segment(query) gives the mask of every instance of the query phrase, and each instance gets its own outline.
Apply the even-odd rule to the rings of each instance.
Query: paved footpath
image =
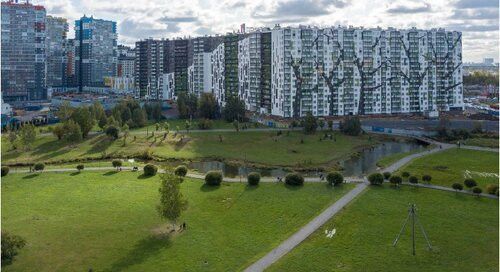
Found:
[[[267,268],[283,256],[289,252],[299,244],[336,214],[343,208],[353,199],[366,189],[368,183],[361,183],[341,198],[302,228],[262,258],[247,268],[245,271],[252,272],[262,271]]]

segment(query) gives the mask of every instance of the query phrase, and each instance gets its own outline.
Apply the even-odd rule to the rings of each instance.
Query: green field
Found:
[[[377,162],[377,166],[383,168],[387,167],[400,160],[407,156],[424,151],[424,150],[416,150],[414,151],[398,153],[397,153],[387,156],[384,157]],[[428,145],[425,150],[428,150],[432,149],[436,146],[432,145]]]
[[[71,145],[52,136],[39,136],[30,151],[12,150],[9,143],[4,137],[2,141],[2,162],[8,164],[25,163],[32,163],[36,161],[59,163],[75,160],[135,157],[139,156],[148,148],[157,159],[197,159],[210,158],[230,160],[266,165],[274,165],[300,167],[316,166],[345,159],[364,147],[378,143],[382,136],[368,135],[353,137],[338,133],[334,134],[337,141],[329,140],[318,141],[322,135],[305,135],[301,132],[285,132],[280,136],[276,136],[278,132],[247,131],[245,132],[205,132],[185,134],[186,138],[182,141],[179,134],[173,139],[174,133],[170,133],[166,141],[160,143],[164,133],[155,133],[155,137],[150,135],[147,139],[145,134],[133,136],[129,136],[127,144],[124,148],[122,138],[113,141],[104,135],[91,135],[84,141]],[[218,140],[220,135],[224,141]],[[305,143],[300,143],[303,138]]]
[[[479,146],[493,148],[499,149],[499,142],[498,138],[494,138],[488,137],[489,138],[484,137],[480,137],[478,138],[470,138],[464,141],[463,141],[466,145],[475,146]]]
[[[186,123],[187,119],[171,119],[169,120],[163,120],[158,123],[168,122],[170,131],[176,131],[177,127],[181,130],[186,130]],[[224,120],[212,120],[212,125],[211,129],[234,129],[234,126],[232,122],[228,122]],[[150,132],[156,130],[156,122],[151,122],[151,124],[144,127],[131,130],[131,132],[146,131],[148,130]],[[262,128],[266,126],[258,123],[253,123],[247,122],[245,123],[240,123],[240,127],[243,127],[245,125],[249,128]],[[198,125],[199,119],[191,119],[191,125],[190,130],[197,130],[199,129]]]
[[[324,184],[307,184],[299,188],[289,188],[282,184],[262,184],[255,188],[238,183],[224,184],[218,188],[206,188],[199,180],[186,180],[182,185],[182,191],[190,203],[179,222],[187,222],[187,230],[169,239],[153,237],[153,230],[166,224],[159,219],[155,209],[158,198],[158,177],[143,179],[138,173],[124,172],[84,172],[78,174],[72,173],[10,174],[2,179],[2,228],[27,239],[27,245],[15,259],[12,265],[3,267],[3,271],[88,271],[90,267],[95,271],[233,271],[244,268],[276,246],[349,190],[353,185],[346,184],[338,188],[332,188]]]
[[[386,187],[372,187],[291,252],[274,264],[269,271],[489,271],[494,272],[498,271],[499,238],[498,227],[499,218],[498,200],[489,199],[427,189],[404,186],[400,189]],[[396,248],[391,245],[407,216],[407,203],[416,203],[420,219],[433,245],[433,250],[428,252],[423,236],[417,231],[417,249],[416,256],[411,255],[410,227],[402,236]],[[331,239],[326,237],[325,230],[331,230],[336,228],[336,233]]]
[[[472,150],[454,148],[422,157],[414,160],[402,168],[399,172],[408,171],[411,175],[415,175],[420,178],[425,174],[431,175],[432,179],[431,183],[436,185],[451,186],[454,182],[462,183],[465,178],[466,171],[477,172],[472,174],[472,178],[476,180],[479,186],[484,190],[488,183],[498,184],[498,177],[482,177],[477,173],[482,173],[499,174],[499,153],[495,152],[478,151]]]

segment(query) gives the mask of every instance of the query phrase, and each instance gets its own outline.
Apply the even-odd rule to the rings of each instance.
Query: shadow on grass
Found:
[[[114,170],[110,171],[109,171],[103,174],[105,176],[110,176],[115,174],[119,172],[120,171]]]
[[[284,186],[286,188],[293,191],[299,190],[305,185],[289,185],[285,183]]]
[[[91,145],[93,146],[84,154],[92,154],[101,153],[105,151],[112,145],[113,141],[106,137],[97,137],[96,140],[95,144]],[[97,139],[102,139],[98,141],[97,140]]]
[[[27,175],[22,178],[23,179],[31,179],[39,176],[39,173],[35,173],[33,174]]]
[[[156,175],[145,175],[144,173],[140,175],[136,178],[141,179],[148,179],[153,177]]]
[[[208,185],[204,183],[200,188],[201,191],[205,192],[209,192],[214,191],[220,188],[220,185],[217,186],[213,185]]]
[[[125,270],[129,267],[134,265],[143,263],[144,261],[153,257],[157,253],[161,250],[167,248],[171,246],[171,241],[169,237],[162,238],[158,238],[151,235],[140,240],[128,254],[116,262],[112,264],[111,268],[106,271],[121,271]]]
[[[82,173],[80,172],[74,172],[69,175],[71,176],[76,176]]]
[[[259,185],[251,185],[247,184],[245,187],[245,191],[253,191],[259,188]]]

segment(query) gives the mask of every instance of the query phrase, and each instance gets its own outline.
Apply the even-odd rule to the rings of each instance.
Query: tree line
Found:
[[[236,121],[241,122],[245,121],[245,105],[243,101],[236,96],[229,96],[223,108],[220,108],[214,95],[210,93],[202,93],[199,98],[196,94],[190,93],[180,93],[177,99],[177,105],[180,117],[184,119],[199,118],[211,120],[220,119],[222,118],[228,122]]]

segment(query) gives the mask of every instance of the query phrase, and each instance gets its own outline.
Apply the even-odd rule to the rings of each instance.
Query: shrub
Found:
[[[187,167],[184,165],[180,165],[175,168],[174,173],[175,175],[183,177],[186,176],[186,175],[188,171]]]
[[[105,133],[108,137],[110,137],[115,140],[118,139],[119,135],[119,129],[116,127],[112,125],[111,125],[106,128]]]
[[[371,185],[380,185],[382,184],[384,180],[384,176],[382,174],[378,173],[373,173],[368,176],[368,181],[369,181]]]
[[[500,187],[496,184],[488,184],[486,188],[486,192],[489,194],[494,195],[496,194],[499,188]]]
[[[157,166],[156,166],[152,164],[148,164],[144,166],[144,175],[147,176],[152,176],[156,175],[158,169]]]
[[[2,177],[7,175],[9,172],[10,168],[7,166],[2,166],[1,169],[1,175]]]
[[[415,176],[410,176],[409,178],[409,182],[413,184],[417,184],[418,182],[418,178]]]
[[[205,177],[205,184],[211,186],[217,186],[221,184],[223,178],[222,173],[221,171],[208,171]]]
[[[9,232],[2,230],[1,235],[1,257],[2,267],[5,265],[11,264],[14,258],[18,253],[18,250],[22,249],[26,244],[26,242],[22,237],[15,235],[9,233]]]
[[[40,162],[41,163],[38,163],[34,164],[34,170],[37,171],[43,171],[45,167],[45,164]]]
[[[459,183],[454,183],[453,185],[452,183],[452,188],[458,192],[459,191],[463,190],[463,185]]]
[[[390,176],[391,178],[391,173],[389,172],[384,172],[383,175],[385,180],[389,180]]]
[[[394,175],[390,177],[389,182],[394,185],[397,186],[398,186],[402,183],[402,179],[401,177],[397,175]]]
[[[82,164],[78,164],[76,167],[77,170],[80,171],[84,169],[84,165]]]
[[[477,186],[477,182],[473,179],[469,178],[464,180],[464,185],[468,188],[472,188]]]
[[[255,172],[252,172],[248,174],[247,179],[249,185],[258,185],[261,177],[259,173]]]
[[[402,172],[401,176],[406,179],[410,177],[410,173],[405,171],[406,172]]]
[[[474,187],[472,190],[472,192],[478,196],[482,193],[482,189],[478,187]]]
[[[422,180],[426,182],[426,183],[430,183],[432,179],[433,178],[429,175],[423,175],[422,178]]]
[[[153,157],[152,153],[150,149],[145,149],[140,155],[139,157],[144,160],[152,160],[153,158]]]
[[[304,179],[301,174],[295,173],[290,173],[286,175],[285,180],[286,185],[299,186],[303,185],[304,181]]]
[[[117,159],[113,160],[112,163],[113,167],[118,168],[122,166],[122,161]]]
[[[203,130],[207,130],[212,128],[213,124],[212,120],[208,119],[203,119],[198,122],[198,128]]]
[[[327,181],[330,185],[335,186],[343,183],[344,179],[344,178],[340,173],[336,172],[329,172],[326,177]]]

